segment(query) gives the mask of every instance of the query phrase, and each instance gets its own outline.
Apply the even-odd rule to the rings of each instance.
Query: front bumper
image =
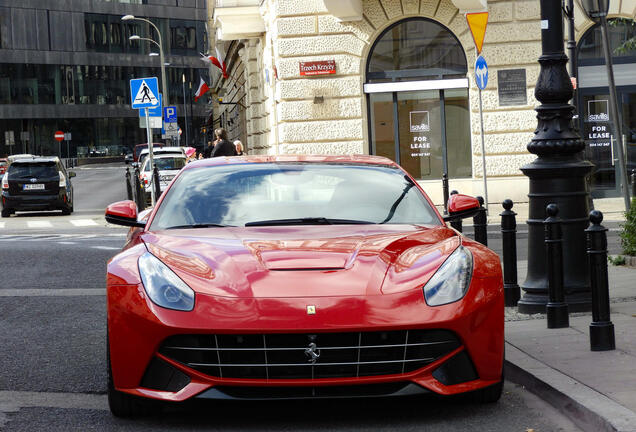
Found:
[[[47,210],[57,210],[67,208],[69,206],[65,191],[62,188],[58,194],[48,195],[10,195],[7,191],[2,192],[2,207],[5,209],[10,209],[18,211]]]
[[[503,363],[503,294],[501,278],[474,278],[468,293],[460,302],[433,308],[427,307],[420,289],[395,294],[359,297],[276,298],[221,298],[209,295],[198,294],[193,312],[180,312],[159,308],[148,299],[142,285],[121,285],[109,284],[107,294],[111,361],[115,388],[126,393],[162,400],[181,401],[194,397],[211,398],[266,398],[278,395],[283,398],[332,396],[326,387],[351,386],[351,395],[382,395],[408,393],[417,388],[443,395],[450,395],[472,391],[500,382]],[[376,376],[310,379],[262,379],[226,378],[204,374],[160,353],[161,344],[170,336],[188,334],[244,334],[361,332],[402,330],[409,329],[443,329],[453,332],[460,341],[460,346],[426,366],[410,372]],[[169,375],[164,386],[148,385],[148,374],[155,373],[150,366],[161,362]],[[453,370],[466,368],[466,364],[472,365],[474,376],[467,374],[468,382],[452,378]],[[317,314],[307,315],[307,305],[315,306]],[[384,386],[386,391],[375,391]]]

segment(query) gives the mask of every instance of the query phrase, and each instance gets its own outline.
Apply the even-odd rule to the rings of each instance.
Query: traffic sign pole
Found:
[[[487,173],[487,170],[485,154],[485,145],[484,128],[483,113],[482,90],[485,89],[488,81],[488,67],[484,58],[480,55],[478,55],[474,68],[475,72],[475,80],[478,88],[479,100],[480,129],[481,133],[481,142],[482,164],[482,173],[484,190],[485,208],[488,209]]]
[[[144,108],[145,112],[146,120],[146,125],[148,148],[149,152],[150,170],[152,172],[154,172],[154,158],[153,151],[152,134],[150,124],[149,108]],[[151,204],[154,208],[155,203],[155,199],[156,199],[154,191],[154,187],[149,183],[151,195]]]

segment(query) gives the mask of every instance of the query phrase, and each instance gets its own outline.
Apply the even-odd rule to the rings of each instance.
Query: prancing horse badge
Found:
[[[316,307],[313,305],[307,305],[306,310],[307,310],[307,314],[310,315],[316,314]]]

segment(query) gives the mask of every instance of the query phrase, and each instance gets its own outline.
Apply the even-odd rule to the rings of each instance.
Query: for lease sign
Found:
[[[300,75],[303,76],[324,75],[336,73],[336,67],[335,60],[326,60],[324,61],[300,62]]]

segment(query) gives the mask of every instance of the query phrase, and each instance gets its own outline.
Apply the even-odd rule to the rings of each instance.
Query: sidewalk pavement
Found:
[[[616,349],[612,351],[594,352],[590,351],[589,326],[592,320],[592,312],[570,314],[570,327],[562,329],[548,329],[545,314],[527,315],[518,314],[515,308],[506,308],[506,356],[505,375],[507,380],[520,384],[560,410],[583,430],[592,432],[607,431],[636,432],[636,268],[610,266],[608,267],[611,303],[611,320],[615,327]],[[523,261],[518,265],[519,283],[524,281],[528,263]]]

